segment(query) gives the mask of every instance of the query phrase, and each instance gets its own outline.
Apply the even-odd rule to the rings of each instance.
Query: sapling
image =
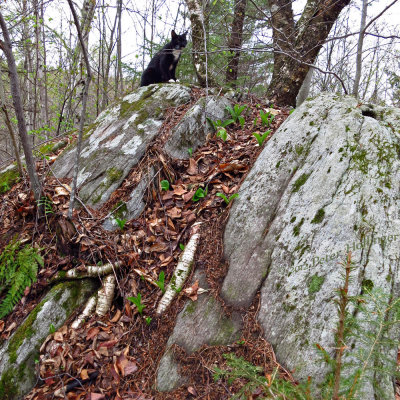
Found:
[[[121,230],[123,230],[125,225],[127,221],[127,219],[123,219],[115,218],[115,220],[118,226]]]
[[[202,198],[206,197],[208,192],[208,187],[207,185],[205,189],[204,189],[200,187],[198,188],[192,198],[192,201],[195,202],[199,201]]]
[[[162,180],[161,183],[161,189],[167,191],[169,190],[170,186],[169,181],[167,180]]]
[[[263,110],[260,110],[260,115],[262,123],[267,127],[269,127],[271,123],[272,123],[274,119],[274,115],[269,111],[264,112]]]
[[[243,117],[241,115],[246,108],[246,105],[239,106],[241,105],[236,104],[233,108],[229,106],[226,107],[226,111],[227,109],[231,115],[231,116],[235,123],[236,123],[238,120],[242,129],[243,129],[245,121]]]
[[[127,299],[133,303],[134,303],[137,308],[140,315],[142,315],[143,311],[143,310],[146,306],[145,305],[141,303],[141,295],[139,292],[136,297],[128,297]]]
[[[224,120],[226,121],[218,120],[214,121],[207,117],[206,118],[207,120],[214,129],[216,132],[216,136],[222,138],[225,142],[227,138],[227,132],[225,128],[230,124],[236,122],[232,119]]]
[[[260,147],[263,143],[268,136],[271,132],[271,130],[269,130],[265,132],[265,133],[261,135],[256,132],[253,133],[253,137],[254,135]]]
[[[164,294],[165,290],[165,275],[164,271],[161,271],[159,275],[159,277],[157,281],[155,282],[156,284]]]
[[[239,195],[240,194],[236,193],[232,195],[228,198],[225,194],[219,192],[219,193],[216,194],[216,196],[220,197],[224,200],[227,205],[234,199],[238,197]]]

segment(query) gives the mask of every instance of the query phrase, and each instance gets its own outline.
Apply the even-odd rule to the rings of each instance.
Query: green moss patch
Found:
[[[308,287],[308,291],[310,295],[317,293],[320,290],[325,279],[325,277],[315,275],[311,277],[311,281]]]
[[[307,180],[311,174],[312,173],[306,174],[304,173],[297,179],[293,185],[292,192],[298,192],[302,185],[304,185]]]
[[[316,224],[322,222],[323,219],[325,215],[325,212],[322,208],[318,210],[314,217],[311,221],[311,223]]]
[[[19,181],[20,177],[20,176],[17,168],[15,164],[14,167],[10,168],[6,171],[0,173],[0,193],[4,193],[11,189],[12,186]]]
[[[300,232],[301,226],[302,226],[304,222],[304,218],[302,218],[300,222],[293,228],[293,232],[294,236],[298,236]]]

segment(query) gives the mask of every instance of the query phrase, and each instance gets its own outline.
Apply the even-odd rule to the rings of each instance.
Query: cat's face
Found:
[[[176,34],[174,30],[172,30],[171,33],[172,40],[171,41],[172,44],[174,49],[179,50],[183,49],[187,45],[186,32],[184,34],[178,35]]]

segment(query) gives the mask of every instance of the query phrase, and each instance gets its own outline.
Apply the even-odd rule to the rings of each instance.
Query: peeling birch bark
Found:
[[[105,277],[103,281],[103,287],[98,290],[97,295],[97,304],[95,313],[99,316],[105,316],[109,310],[114,297],[116,279],[113,273]]]
[[[90,297],[85,306],[85,307],[82,312],[74,321],[70,326],[74,329],[78,329],[83,323],[86,319],[92,315],[96,307],[97,299],[97,293]]]
[[[157,315],[161,315],[167,308],[169,306],[176,295],[182,288],[186,280],[189,275],[194,259],[195,254],[200,236],[200,230],[201,222],[194,224],[192,230],[192,235],[184,250],[179,259],[177,266],[164,294],[159,303],[156,311]]]
[[[52,283],[63,280],[76,279],[81,279],[91,277],[97,277],[107,275],[115,271],[115,269],[119,268],[120,264],[118,263],[113,264],[109,263],[101,266],[88,266],[82,267],[82,266],[71,269],[66,272],[60,270],[51,281]]]

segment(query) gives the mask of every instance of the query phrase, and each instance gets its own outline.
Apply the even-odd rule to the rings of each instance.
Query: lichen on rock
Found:
[[[184,104],[190,101],[190,89],[184,86],[175,84],[154,84],[139,89],[131,94],[124,97],[121,102],[114,105],[99,115],[82,144],[78,181],[81,199],[91,205],[99,206],[107,201],[112,192],[118,187],[129,172],[139,161],[143,155],[147,146],[157,134],[162,124],[164,110],[168,107]],[[75,158],[75,148],[71,148],[60,156],[54,164],[54,171],[57,177],[71,177]]]
[[[19,399],[33,387],[37,381],[35,365],[35,361],[39,359],[39,350],[42,343],[49,334],[49,328],[52,324],[57,330],[64,323],[77,307],[84,303],[96,288],[97,284],[91,280],[80,280],[71,282],[61,283],[52,288],[42,301],[40,302],[11,336],[8,340],[0,345],[0,398],[10,400],[15,399]]]

